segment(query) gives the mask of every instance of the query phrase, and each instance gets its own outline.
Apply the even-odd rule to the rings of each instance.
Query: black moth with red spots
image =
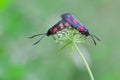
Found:
[[[48,33],[45,33],[34,35],[28,38],[33,38],[40,35],[43,35],[38,41],[33,44],[35,45],[40,42],[41,39],[46,36],[50,36],[53,35],[62,30],[65,28],[69,27],[69,23],[65,22],[67,21],[62,20],[60,21],[50,28],[47,32]]]
[[[89,36],[91,36],[92,39],[95,45],[96,45],[96,42],[94,38],[95,38],[99,41],[101,40],[93,34],[90,34],[87,27],[86,27],[77,20],[74,16],[69,13],[66,13],[61,15],[62,20],[63,20],[69,23],[69,24],[72,28],[77,29],[80,33],[86,37]]]

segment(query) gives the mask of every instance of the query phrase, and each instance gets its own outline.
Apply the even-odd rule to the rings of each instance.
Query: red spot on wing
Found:
[[[55,27],[52,31],[54,34],[58,32],[58,29],[56,28]]]
[[[70,25],[66,22],[65,25],[67,27]]]
[[[74,19],[73,22],[75,26],[77,24],[77,20]]]
[[[71,20],[70,15],[67,15],[67,21],[70,22]]]
[[[84,31],[84,27],[81,25],[80,24],[79,29],[80,31]]]
[[[64,26],[61,22],[59,25],[61,30],[65,27]]]

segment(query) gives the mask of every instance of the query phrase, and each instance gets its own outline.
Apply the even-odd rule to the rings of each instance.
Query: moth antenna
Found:
[[[96,35],[92,34],[98,41],[101,41]]]
[[[92,34],[90,34],[91,37],[95,45],[97,45],[95,40]]]
[[[41,34],[37,34],[30,37],[28,38],[34,38],[34,37],[46,34],[47,33],[43,33]]]
[[[42,38],[43,39],[46,35],[45,33],[39,40],[32,44],[34,45],[38,44]]]

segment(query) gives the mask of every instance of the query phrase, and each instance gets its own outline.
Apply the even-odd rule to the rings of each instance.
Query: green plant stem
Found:
[[[74,41],[73,44],[73,45],[75,49],[81,58],[85,66],[86,67],[89,74],[91,78],[91,80],[94,80],[94,78],[90,68],[86,60],[83,55],[78,48],[78,47]]]

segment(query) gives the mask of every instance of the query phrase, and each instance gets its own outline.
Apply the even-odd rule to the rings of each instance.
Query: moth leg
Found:
[[[53,39],[56,40],[55,36],[52,35]]]
[[[79,38],[79,39],[83,37],[83,36],[82,34]],[[84,38],[86,38],[85,36]]]

